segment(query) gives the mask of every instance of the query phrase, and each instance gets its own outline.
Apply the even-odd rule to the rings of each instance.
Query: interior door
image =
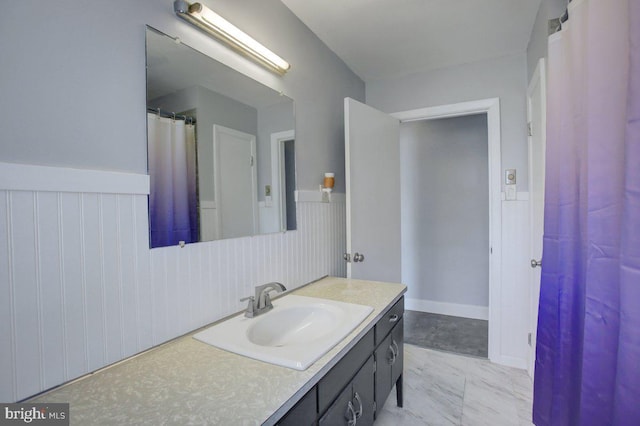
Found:
[[[345,256],[347,262],[347,277],[379,281],[400,282],[401,278],[400,178],[399,128],[399,120],[350,98],[345,98],[345,157],[347,213],[347,252]]]
[[[546,106],[545,66],[544,59],[541,59],[535,71],[529,86],[527,100],[529,128],[529,135],[528,139],[529,151],[530,228],[530,254],[531,258],[530,283],[530,306],[529,325],[530,339],[528,373],[532,378],[534,373],[538,310],[540,287],[544,222],[544,193],[546,137]]]
[[[257,176],[255,163],[256,153],[256,136],[214,124],[214,165],[216,172],[214,185],[218,215],[219,233],[220,238],[230,238],[254,235],[257,229]]]

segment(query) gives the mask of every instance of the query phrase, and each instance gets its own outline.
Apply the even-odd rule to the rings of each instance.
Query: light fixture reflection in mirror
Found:
[[[147,27],[147,105],[149,170],[151,181],[150,208],[150,232],[151,248],[192,242],[241,237],[296,229],[294,192],[295,188],[295,120],[292,100],[269,88],[152,28]],[[174,140],[165,135],[179,137]]]

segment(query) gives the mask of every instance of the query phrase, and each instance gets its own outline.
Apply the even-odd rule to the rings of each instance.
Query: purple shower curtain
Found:
[[[542,272],[535,371],[533,421],[537,425],[640,425],[640,0],[574,0],[569,6],[569,21],[563,25],[563,30],[549,38],[545,217]]]

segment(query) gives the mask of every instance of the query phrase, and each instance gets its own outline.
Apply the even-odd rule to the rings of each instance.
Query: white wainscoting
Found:
[[[341,255],[345,249],[345,205],[341,202],[322,203],[298,202],[298,231],[188,245],[184,248],[170,247],[150,250],[148,236],[148,176],[108,172],[45,167],[48,179],[33,179],[41,167],[0,163],[0,176],[11,175],[11,181],[0,179],[0,401],[17,401],[85,374],[161,343],[241,309],[239,298],[251,294],[254,286],[273,280],[294,288],[325,275],[345,276],[347,270]]]
[[[151,346],[151,339],[148,326],[151,315],[147,217],[147,199],[146,195],[26,191],[4,191],[0,192],[0,239],[3,243],[0,249],[0,315],[2,348],[0,352],[0,401],[16,401],[132,355]]]
[[[526,368],[528,345],[527,339],[528,329],[529,301],[529,231],[529,194],[525,192],[517,192],[517,200],[507,201],[503,199],[502,204],[502,281],[500,298],[501,304],[500,310],[501,320],[499,359],[495,362],[519,368]]]

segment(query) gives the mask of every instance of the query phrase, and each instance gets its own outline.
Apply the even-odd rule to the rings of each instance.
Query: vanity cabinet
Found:
[[[404,298],[400,298],[382,317],[356,344],[277,424],[283,426],[296,425],[308,425],[331,426],[339,425],[352,426],[365,426],[373,424],[377,410],[381,409],[391,390],[396,385],[398,407],[402,405],[403,339],[403,326]]]

